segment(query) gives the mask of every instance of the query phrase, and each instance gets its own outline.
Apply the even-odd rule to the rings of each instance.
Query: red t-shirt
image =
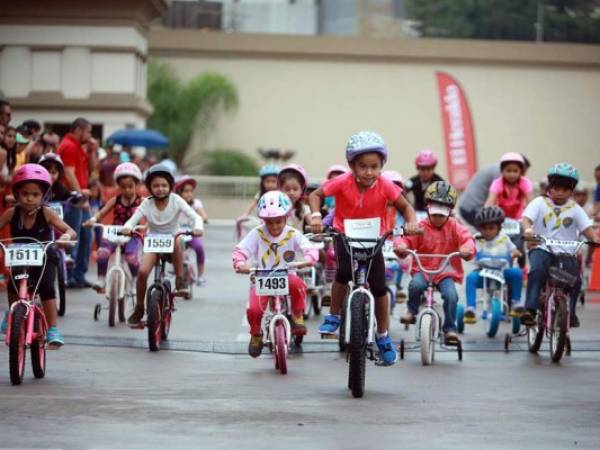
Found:
[[[88,186],[89,174],[88,157],[80,142],[74,139],[71,134],[67,134],[61,142],[57,150],[57,154],[62,158],[65,167],[74,167],[75,171],[75,175],[79,183],[81,189],[86,189]]]
[[[381,235],[387,230],[386,219],[387,207],[389,203],[393,203],[398,199],[401,194],[401,189],[388,179],[381,177],[377,180],[373,186],[361,192],[356,181],[354,174],[352,172],[339,176],[326,182],[323,186],[323,191],[326,196],[335,196],[335,212],[333,225],[335,229],[341,232],[345,232],[343,222],[346,219],[356,219],[381,218]]]

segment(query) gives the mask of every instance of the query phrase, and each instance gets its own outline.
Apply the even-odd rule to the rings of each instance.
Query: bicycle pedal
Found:
[[[132,329],[143,330],[146,326],[146,322],[144,321],[138,324],[134,325],[128,324],[128,326]]]
[[[320,333],[321,339],[333,340],[338,339],[338,335],[337,334],[327,333]]]

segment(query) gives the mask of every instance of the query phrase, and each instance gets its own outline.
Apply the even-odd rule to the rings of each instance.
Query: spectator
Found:
[[[69,190],[78,192],[89,197],[88,183],[90,170],[90,164],[95,164],[95,158],[89,158],[88,153],[83,147],[91,138],[91,125],[89,121],[83,118],[76,118],[71,126],[70,130],[60,143],[57,153],[61,156],[65,167],[65,181]],[[65,214],[65,222],[76,231],[79,238],[78,243],[73,250],[74,267],[69,275],[68,287],[76,287],[80,288],[93,286],[84,278],[87,271],[91,248],[91,230],[81,227],[82,223],[90,218],[89,202],[87,200],[82,204],[68,209]]]
[[[461,216],[470,225],[475,226],[475,215],[484,205],[489,193],[489,189],[494,179],[500,176],[500,171],[499,164],[493,164],[477,171],[468,184],[466,188],[460,197],[458,209]]]
[[[48,153],[51,152],[55,153],[58,147],[60,140],[59,135],[54,132],[50,130],[47,130],[42,133],[41,137],[43,141],[44,145],[44,153]]]
[[[120,163],[120,159],[119,152],[115,151],[113,145],[107,145],[105,148],[107,154],[105,158],[100,161],[99,176],[99,181],[103,187],[113,187],[115,183],[113,175],[115,169]]]
[[[11,106],[9,102],[4,100],[0,100],[0,123],[7,127],[9,126],[11,119]]]
[[[16,128],[9,126],[5,129],[3,147],[7,153],[7,164],[9,173],[12,174],[15,165],[16,151]]]
[[[22,126],[28,129],[29,137],[33,140],[37,139],[39,137],[41,130],[41,124],[35,120],[29,120],[23,121]]]
[[[16,132],[16,143],[15,160],[15,164],[13,170],[17,169],[28,162],[28,150],[30,146],[30,140],[19,132]]]

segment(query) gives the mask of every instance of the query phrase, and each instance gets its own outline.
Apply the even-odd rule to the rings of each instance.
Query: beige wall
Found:
[[[480,166],[496,161],[504,151],[518,151],[527,154],[532,161],[531,179],[539,180],[549,164],[560,161],[570,161],[582,170],[584,179],[592,180],[594,166],[600,162],[600,46],[416,40],[359,40],[316,37],[306,38],[218,35],[189,32],[153,31],[150,35],[150,54],[172,65],[185,81],[204,71],[216,71],[226,75],[238,86],[240,106],[236,114],[222,121],[209,146],[244,149],[254,154],[258,146],[298,149],[296,161],[305,165],[312,177],[322,176],[328,165],[343,161],[345,142],[350,134],[362,129],[372,129],[384,135],[391,151],[390,167],[412,176],[414,157],[419,148],[431,147],[443,157],[440,173],[445,174],[445,162],[435,72],[441,70],[453,75],[462,85],[467,95],[473,117]]]

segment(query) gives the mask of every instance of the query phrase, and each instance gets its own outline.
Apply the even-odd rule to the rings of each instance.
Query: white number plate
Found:
[[[515,220],[505,219],[502,228],[505,234],[511,236],[515,235],[519,235],[521,231],[520,228],[520,224],[519,222]]]
[[[8,246],[5,253],[5,263],[6,267],[31,266],[42,266],[44,262],[44,251],[43,247],[37,244],[14,244]]]
[[[385,259],[388,259],[393,260],[397,259],[397,255],[394,253],[393,248],[393,242],[391,241],[387,241],[384,243],[383,250],[383,255]]]
[[[52,202],[48,204],[48,205],[57,216],[61,219],[65,218],[64,217],[63,205],[59,202]]]
[[[572,247],[576,247],[582,244],[578,241],[559,240],[555,240],[547,239],[545,242],[547,246],[553,246]]]
[[[118,234],[123,230],[124,226],[115,225],[103,226],[103,238],[110,242],[125,242],[130,238],[127,236],[125,236]]]
[[[485,268],[480,270],[480,276],[487,278],[493,279],[501,283],[505,283],[505,279],[503,273],[504,272],[498,271],[500,270],[486,269]]]
[[[144,237],[144,246],[143,251],[147,253],[172,253],[174,249],[174,236],[165,234],[151,234]]]
[[[255,274],[255,291],[257,296],[264,296],[289,295],[289,289],[288,270],[258,270]]]

